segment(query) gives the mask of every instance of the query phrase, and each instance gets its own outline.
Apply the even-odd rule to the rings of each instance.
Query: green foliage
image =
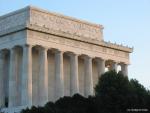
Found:
[[[95,88],[96,97],[97,96],[107,95],[105,94],[109,95],[122,95],[122,96],[126,95],[129,89],[129,82],[127,77],[125,77],[120,73],[117,74],[115,71],[111,71],[109,72],[104,73],[106,74],[101,75],[101,78],[100,76],[99,81]]]
[[[150,94],[148,90],[135,79],[131,79],[130,82],[131,90],[130,94],[132,97],[132,102],[129,103],[133,104],[130,106],[141,108],[146,108],[150,107],[149,100],[150,102]]]
[[[61,98],[57,101],[55,103],[49,102],[43,107],[32,107],[29,111],[28,107],[27,109],[22,111],[22,113],[96,113],[94,106],[95,107],[94,103],[95,104],[94,100],[96,100],[92,97],[90,97],[86,98],[78,94],[76,94],[72,97],[68,97],[66,96],[62,98]]]
[[[100,76],[99,81],[95,88],[96,98],[98,99],[96,99],[99,106],[99,111],[103,113],[103,112],[120,113],[124,113],[122,112],[126,111],[127,106],[128,102],[126,101],[128,98],[130,90],[130,86],[128,78],[126,77],[121,73],[117,73],[114,71],[109,71],[111,72],[107,72],[104,74]]]
[[[99,107],[98,111],[101,113],[107,113],[105,112],[114,113],[126,113],[127,111],[127,109],[149,109],[150,104],[149,103],[150,99],[150,95],[149,91],[145,89],[143,85],[140,84],[137,80],[133,79],[132,79],[129,81],[127,77],[122,74],[121,72],[117,73],[114,71],[110,71],[105,73],[104,73],[99,79],[98,83],[95,88],[97,104]]]

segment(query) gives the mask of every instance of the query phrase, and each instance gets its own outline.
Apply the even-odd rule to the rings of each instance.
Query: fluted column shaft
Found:
[[[71,76],[70,81],[71,79],[70,83],[71,87],[70,85],[71,89],[71,96],[75,94],[75,93],[79,93],[79,86],[78,73],[78,55],[72,53],[71,55],[70,53],[70,60],[71,66],[70,64],[71,71],[70,69]]]
[[[39,105],[43,106],[45,104],[48,102],[48,68],[47,53],[47,49],[43,48],[41,48],[40,53],[40,64],[39,79],[39,91],[40,89],[39,96]]]
[[[4,68],[4,53],[2,52],[0,52],[0,108],[5,106],[5,101],[4,88],[4,70],[3,72]]]
[[[117,73],[117,68],[118,64],[115,62],[113,62],[112,65],[112,70],[115,70]]]
[[[85,82],[85,86],[84,84],[85,89],[85,91],[84,89],[85,95],[86,97],[90,95],[93,95],[93,83],[92,70],[92,58],[87,56],[84,58],[84,65],[85,79],[84,78]]]
[[[104,72],[105,74],[105,60],[101,59],[97,59],[97,63],[98,71],[98,76],[101,76]]]
[[[23,105],[32,106],[32,46],[28,45],[24,45],[26,46],[23,46],[23,54],[22,69],[22,89],[21,94],[22,92],[21,97],[21,104]]]
[[[17,84],[17,83],[16,79],[17,81],[16,74],[16,54],[14,49],[11,49],[10,52],[10,61],[9,76],[9,100],[8,98],[9,102],[9,107],[13,107],[16,106],[17,100],[17,92],[18,94],[17,90],[17,86],[16,88]]]
[[[121,70],[124,76],[128,76],[128,65],[126,64],[121,64]]]
[[[56,51],[55,54],[55,78],[56,76],[55,81],[56,79],[55,84],[55,98],[56,100],[59,99],[59,98],[64,96],[64,84],[63,69],[63,52],[59,51]]]

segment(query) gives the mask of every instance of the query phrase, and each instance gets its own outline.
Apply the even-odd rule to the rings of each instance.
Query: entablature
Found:
[[[102,57],[104,59],[110,59],[114,60],[118,62],[123,62],[127,64],[129,64],[129,52],[118,50],[120,49],[115,49],[108,47],[100,45],[89,43],[88,43],[81,41],[71,39],[63,37],[61,37],[54,35],[46,34],[44,33],[31,30],[28,30],[27,33],[27,43],[33,45],[40,44],[49,48],[57,48],[63,51],[71,51],[77,54],[86,54],[95,57]]]

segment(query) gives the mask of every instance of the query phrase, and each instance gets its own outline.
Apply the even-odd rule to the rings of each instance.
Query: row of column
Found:
[[[21,90],[21,105],[33,106],[32,105],[32,95],[33,97],[32,93],[32,81],[32,46],[26,45],[23,46],[22,66],[21,81],[22,79]],[[48,68],[47,53],[48,49],[44,48],[40,48],[40,64],[39,79],[39,83],[40,91],[43,92],[39,94],[39,105],[44,105],[47,101],[48,103]],[[57,99],[63,96],[64,96],[64,90],[63,61],[63,52],[61,51],[56,50],[55,53],[55,93],[55,98]],[[16,74],[15,59],[16,55],[14,49],[10,49],[10,58],[9,77],[9,103],[9,107],[13,107],[16,106],[17,93],[18,93],[16,88],[17,84],[16,79]],[[71,95],[76,94],[74,93],[79,93],[78,66],[78,55],[73,53],[69,53],[70,58],[70,62],[71,82],[70,86],[71,91]],[[85,96],[92,95],[93,95],[93,86],[92,67],[92,58],[88,56],[84,56],[84,70],[86,78],[85,81],[85,89],[84,87]],[[0,78],[0,106],[4,106],[4,102],[3,81],[3,76],[1,73]],[[98,76],[105,72],[105,61],[100,59],[97,59],[98,72]],[[0,59],[0,70],[2,74],[2,72],[4,63],[4,61],[2,56]],[[124,64],[124,73],[126,73],[126,67]]]
[[[123,63],[119,64],[121,67],[121,72],[124,74],[122,75],[128,76],[128,70],[127,66],[128,68],[127,64],[124,64]],[[110,70],[115,70],[117,73],[118,69],[118,63],[114,62],[113,62],[111,67],[112,69]]]

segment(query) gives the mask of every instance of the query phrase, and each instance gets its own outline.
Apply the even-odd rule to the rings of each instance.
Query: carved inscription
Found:
[[[57,30],[68,33],[79,36],[81,36],[93,39],[100,40],[102,39],[102,32],[100,28],[100,27],[92,25],[90,25],[85,23],[79,22],[75,20],[70,19],[63,17],[51,14],[40,12],[32,10],[31,13],[31,18],[30,23],[33,24],[43,27],[51,29]]]

